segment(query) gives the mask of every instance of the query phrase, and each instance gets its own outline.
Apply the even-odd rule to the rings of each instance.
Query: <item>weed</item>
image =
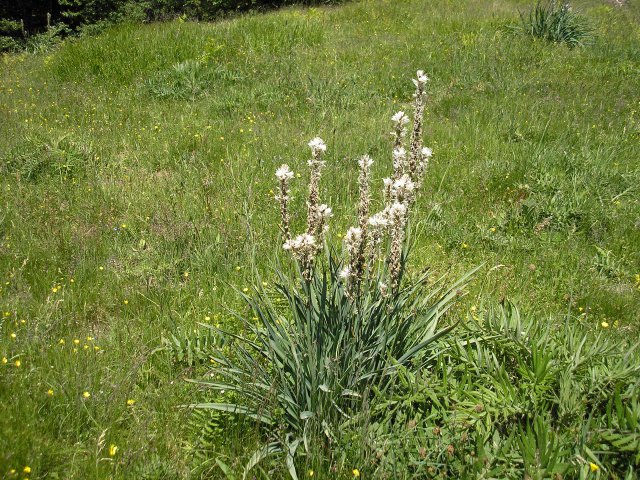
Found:
[[[592,40],[592,30],[581,16],[573,11],[568,2],[555,0],[540,0],[531,10],[528,15],[521,13],[521,28],[524,33],[550,42],[567,44],[571,48],[584,45]]]

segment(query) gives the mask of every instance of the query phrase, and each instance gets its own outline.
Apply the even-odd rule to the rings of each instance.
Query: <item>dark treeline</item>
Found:
[[[322,4],[339,3],[335,0],[0,0],[0,35],[15,37],[31,35],[45,31],[50,26],[63,24],[70,31],[75,31],[84,26],[126,18],[147,21],[159,20],[184,15],[191,19],[204,20],[211,20],[228,13],[239,11],[269,9],[291,4]]]

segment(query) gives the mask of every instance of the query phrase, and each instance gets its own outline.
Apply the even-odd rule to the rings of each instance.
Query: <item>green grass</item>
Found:
[[[410,104],[414,71],[423,67],[430,76],[425,141],[435,152],[416,214],[413,268],[426,266],[453,276],[485,262],[472,287],[467,306],[510,299],[526,314],[541,316],[575,315],[596,331],[606,321],[613,335],[637,336],[640,304],[640,210],[638,202],[640,179],[640,63],[640,9],[633,3],[621,9],[593,0],[575,5],[595,28],[592,46],[572,49],[508,33],[529,2],[376,1],[355,2],[338,8],[290,9],[212,24],[172,23],[116,27],[98,36],[67,42],[49,53],[2,57],[0,76],[0,356],[8,359],[0,368],[0,478],[19,478],[7,472],[31,466],[31,478],[196,478],[221,475],[210,457],[220,453],[237,465],[247,461],[243,443],[252,443],[251,425],[221,423],[205,436],[191,414],[178,406],[205,398],[181,379],[201,374],[208,360],[184,355],[204,333],[196,325],[207,317],[228,329],[240,328],[226,310],[241,305],[232,288],[251,285],[253,264],[268,281],[278,249],[278,211],[273,196],[275,168],[285,161],[301,175],[293,208],[300,212],[304,201],[306,141],[319,134],[328,144],[324,197],[337,214],[329,238],[337,243],[355,215],[357,156],[367,152],[375,159],[374,178],[386,176],[390,161],[389,116]],[[110,444],[119,446],[115,457],[108,456]]]

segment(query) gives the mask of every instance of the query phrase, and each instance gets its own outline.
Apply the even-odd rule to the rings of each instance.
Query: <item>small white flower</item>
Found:
[[[320,152],[325,152],[327,148],[327,147],[324,141],[319,137],[314,137],[308,144],[314,154],[316,154]]]
[[[312,247],[316,244],[314,235],[306,234],[307,233],[300,235],[297,238],[299,239],[301,248],[305,248]]]
[[[351,256],[356,254],[360,246],[362,239],[362,232],[361,228],[357,227],[350,227],[346,234],[344,238],[347,250]]]
[[[385,189],[389,188],[390,189],[393,184],[393,180],[390,178],[385,178],[384,177],[383,182]]]
[[[339,274],[340,278],[344,279],[348,279],[351,275],[351,271],[350,266],[347,266],[341,270]]]
[[[412,192],[415,187],[414,183],[408,175],[404,174],[400,179],[396,180],[393,184],[393,191],[398,194],[403,196]]]
[[[383,211],[375,214],[368,219],[368,225],[374,228],[380,228],[385,227],[389,224],[389,220],[385,211]]]
[[[403,203],[396,202],[389,208],[389,216],[392,222],[397,222],[403,218],[406,213],[407,208]]]
[[[292,239],[286,241],[283,246],[283,249],[291,251],[295,253],[307,249],[309,249],[315,245],[315,237],[312,235],[304,233]]]
[[[292,179],[294,177],[294,173],[292,172],[287,164],[282,164],[276,171],[276,176],[280,181],[284,181]]]
[[[364,155],[359,159],[358,164],[361,168],[366,169],[370,168],[373,163],[373,159],[371,159],[368,155]]]
[[[394,160],[398,162],[402,162],[406,157],[406,152],[405,148],[401,147],[400,147],[393,149],[393,154]]]
[[[433,153],[432,149],[428,147],[424,147],[421,151],[423,157],[427,158],[431,158],[433,154]]]
[[[399,111],[393,115],[391,119],[394,123],[402,125],[409,123],[409,119],[407,115],[402,111]]]
[[[332,209],[325,204],[322,204],[318,206],[318,208],[317,213],[319,218],[326,221],[327,220],[333,216]]]
[[[355,243],[359,242],[362,236],[362,232],[361,228],[357,227],[350,227],[347,232],[345,236],[345,242],[350,243]]]
[[[423,70],[418,70],[417,73],[417,81],[420,83],[426,83],[429,79]]]

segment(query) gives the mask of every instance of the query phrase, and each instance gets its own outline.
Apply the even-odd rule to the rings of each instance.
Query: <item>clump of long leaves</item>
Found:
[[[544,2],[540,1],[533,7],[527,15],[521,13],[521,27],[524,33],[554,43],[565,43],[571,48],[585,45],[592,37],[592,30],[583,18],[572,10],[568,2],[562,2],[555,0],[549,0]]]
[[[432,478],[598,478],[633,479],[640,468],[640,345],[637,339],[626,340],[612,332],[593,329],[572,316],[559,323],[523,317],[515,306],[508,305],[475,314],[452,336],[442,337],[434,350],[440,353],[419,374],[401,369],[399,387],[373,404],[368,431],[369,477],[424,478],[425,472]]]
[[[374,391],[378,394],[387,390],[397,377],[399,367],[416,372],[428,361],[430,346],[454,327],[453,323],[443,327],[440,323],[461,293],[472,272],[446,287],[441,278],[433,282],[426,272],[393,295],[383,295],[378,288],[363,288],[358,301],[354,302],[340,276],[341,264],[334,254],[327,251],[324,268],[317,268],[309,281],[280,272],[275,296],[287,301],[285,306],[274,300],[274,294],[258,287],[252,296],[242,294],[257,322],[239,316],[249,333],[243,336],[227,333],[237,340],[229,355],[216,355],[215,381],[196,383],[219,392],[233,392],[233,401],[225,403],[203,403],[192,406],[225,411],[250,417],[264,425],[271,434],[270,442],[254,454],[246,467],[246,472],[269,454],[284,453],[291,477],[297,477],[293,458],[301,444],[308,453],[316,442],[333,442],[339,434],[340,425],[362,411]]]

